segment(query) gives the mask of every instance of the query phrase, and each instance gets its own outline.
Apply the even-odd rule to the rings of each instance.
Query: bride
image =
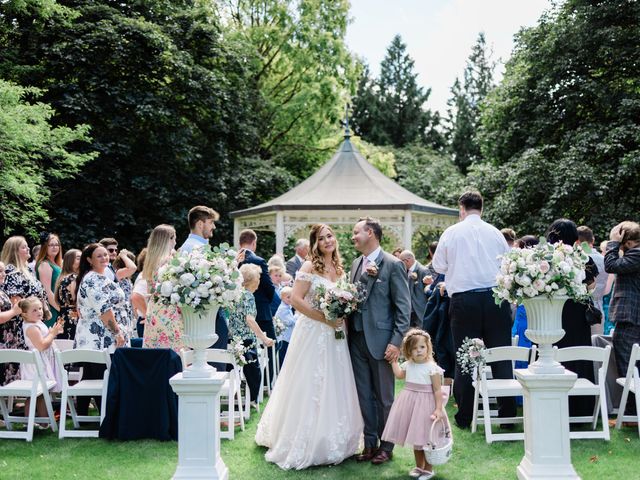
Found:
[[[335,338],[335,328],[342,327],[342,321],[337,325],[326,320],[323,313],[310,306],[319,284],[331,288],[344,274],[336,237],[329,226],[318,223],[312,227],[310,234],[310,259],[304,263],[297,275],[291,299],[292,305],[300,314],[291,338],[285,361],[271,396],[257,428],[256,443],[270,448],[265,455],[267,461],[275,463],[283,469],[303,469],[312,465],[337,464],[356,453],[363,431],[363,423],[359,406],[347,341]]]

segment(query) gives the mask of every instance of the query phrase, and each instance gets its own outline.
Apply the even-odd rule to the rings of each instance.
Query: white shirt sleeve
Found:
[[[434,257],[432,261],[432,265],[436,272],[446,275],[448,269],[447,256],[447,242],[448,232],[445,230],[438,242]]]

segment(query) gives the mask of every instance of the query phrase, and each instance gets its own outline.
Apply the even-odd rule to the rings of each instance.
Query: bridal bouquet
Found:
[[[222,244],[218,247],[212,247],[197,248],[190,252],[176,252],[169,261],[159,268],[156,282],[152,289],[152,294],[155,301],[167,305],[175,305],[181,307],[189,307],[196,311],[203,310],[214,304],[224,308],[230,308],[242,298],[242,277],[237,267],[236,252],[226,244]]]
[[[248,361],[246,359],[245,354],[249,349],[244,343],[243,339],[235,335],[231,340],[228,345],[227,350],[233,354],[237,365],[240,367],[244,366],[255,361],[256,360]]]
[[[314,302],[314,307],[322,311],[327,320],[334,322],[341,318],[345,318],[358,310],[360,304],[364,298],[364,293],[362,284],[356,285],[343,280],[339,280],[335,287],[328,288],[321,284],[317,287]],[[340,328],[335,331],[335,339],[345,339],[344,329]]]
[[[523,249],[513,249],[502,257],[501,269],[496,278],[498,284],[493,290],[495,300],[498,305],[504,300],[510,303],[522,304],[523,300],[544,295],[550,298],[557,296],[567,296],[575,301],[585,302],[589,297],[586,285],[582,283],[585,277],[585,266],[589,258],[581,246],[575,246],[565,245],[561,242],[554,244],[543,242],[535,246]]]
[[[483,340],[478,338],[471,338],[465,337],[465,338],[461,346],[456,353],[457,362],[462,372],[471,375],[478,368],[486,364],[485,353],[486,349]]]

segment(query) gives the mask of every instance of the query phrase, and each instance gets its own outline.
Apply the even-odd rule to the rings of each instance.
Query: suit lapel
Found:
[[[367,300],[368,298],[377,278],[377,276],[370,276],[367,274],[366,296]],[[382,265],[381,265],[384,258],[384,251],[381,250],[378,256],[375,261],[376,266],[378,270],[378,275],[379,275]]]
[[[362,255],[356,259],[352,265],[352,270],[350,273],[350,283],[355,283],[357,274],[361,269],[362,263],[364,259]],[[357,265],[357,266],[354,270],[353,265]]]

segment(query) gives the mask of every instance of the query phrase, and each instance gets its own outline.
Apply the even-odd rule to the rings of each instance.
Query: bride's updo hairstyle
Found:
[[[318,241],[318,237],[323,229],[327,229],[335,236],[334,231],[327,224],[314,224],[311,228],[309,240],[310,244],[310,250],[307,258],[312,262],[313,269],[320,274],[325,273],[325,266],[323,260],[323,256],[319,248]],[[338,276],[342,276],[344,272],[342,261],[339,251],[339,246],[336,237],[335,248],[332,254],[332,262]]]

